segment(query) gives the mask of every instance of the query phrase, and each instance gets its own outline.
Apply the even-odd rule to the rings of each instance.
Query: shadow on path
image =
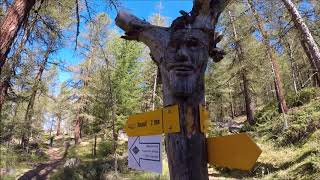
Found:
[[[18,180],[44,180],[49,179],[49,174],[55,170],[60,166],[63,165],[65,159],[67,155],[69,147],[70,147],[70,143],[66,143],[65,148],[65,150],[62,157],[61,156],[58,148],[50,148],[48,151],[49,156],[51,161],[50,161],[47,163],[42,163],[37,166],[33,169],[28,171],[18,178]]]
[[[48,178],[49,173],[50,173],[54,170],[59,166],[63,164],[63,159],[60,159],[49,163],[43,164],[38,165],[36,168],[31,170],[27,172],[19,178],[17,179],[22,180],[29,180],[33,179],[38,180],[44,180]]]

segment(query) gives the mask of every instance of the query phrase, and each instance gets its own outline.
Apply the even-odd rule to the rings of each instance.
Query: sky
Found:
[[[150,16],[151,16],[155,13],[159,13],[167,18],[169,25],[176,17],[180,16],[179,11],[182,10],[189,12],[192,8],[192,0],[120,0],[120,7],[119,9],[127,11],[142,19],[148,20]],[[76,65],[80,63],[83,59],[74,49],[75,45],[74,43],[69,43],[69,47],[62,48],[61,50],[57,52],[57,57],[58,59],[66,61],[68,65]],[[122,31],[114,25],[114,20],[116,16],[116,11],[106,7],[104,0],[96,0],[90,6],[95,8],[94,10],[97,14],[103,12],[109,15],[112,21],[110,28],[116,28],[120,32]],[[60,70],[58,77],[60,83],[68,80],[72,78],[72,73]],[[80,36],[85,22],[81,21],[80,30]]]
[[[192,0],[119,0],[121,4],[119,9],[128,11],[133,14],[142,19],[148,20],[150,16],[155,13],[160,13],[161,15],[166,17],[169,24],[177,17],[180,16],[179,11],[182,10],[189,12],[192,8]],[[79,52],[76,52],[74,48],[75,46],[74,40],[70,40],[69,47],[63,48],[58,52],[56,57],[61,60],[65,61],[70,65],[76,65],[80,63],[83,59],[79,54]],[[91,10],[94,10],[96,14],[104,12],[104,13],[108,14],[112,21],[110,28],[114,28],[121,32],[123,32],[115,26],[114,20],[116,16],[116,12],[114,9],[112,10],[106,6],[105,0],[93,0],[89,6],[95,8]],[[72,78],[72,73],[60,70],[58,77],[60,83],[68,80]],[[299,8],[302,11],[309,8],[310,4],[302,1]],[[85,33],[84,30],[84,21],[82,18],[80,28],[80,37],[81,33]],[[74,32],[67,32],[74,36],[76,34],[74,29]],[[81,15],[87,16],[87,14],[85,13]],[[258,39],[258,35],[256,35]]]

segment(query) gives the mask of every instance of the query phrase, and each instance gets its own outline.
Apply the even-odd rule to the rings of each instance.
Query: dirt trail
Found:
[[[50,178],[49,174],[53,172],[59,168],[64,162],[64,157],[68,148],[68,147],[64,150],[63,148],[53,147],[49,147],[49,148],[46,152],[46,153],[49,157],[49,161],[47,162],[38,164],[36,167],[31,170],[28,171],[18,178],[20,180],[45,180]]]

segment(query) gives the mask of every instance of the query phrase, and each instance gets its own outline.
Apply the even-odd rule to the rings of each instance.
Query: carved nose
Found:
[[[176,57],[178,61],[187,61],[188,60],[188,56],[186,48],[182,48],[184,47],[180,48],[179,48],[177,52]]]

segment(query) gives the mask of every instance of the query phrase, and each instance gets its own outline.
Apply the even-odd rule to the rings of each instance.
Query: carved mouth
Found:
[[[194,67],[192,65],[188,64],[173,64],[169,66],[169,70],[172,71],[173,71],[177,74],[175,75],[183,75],[181,76],[191,75],[194,71]]]

